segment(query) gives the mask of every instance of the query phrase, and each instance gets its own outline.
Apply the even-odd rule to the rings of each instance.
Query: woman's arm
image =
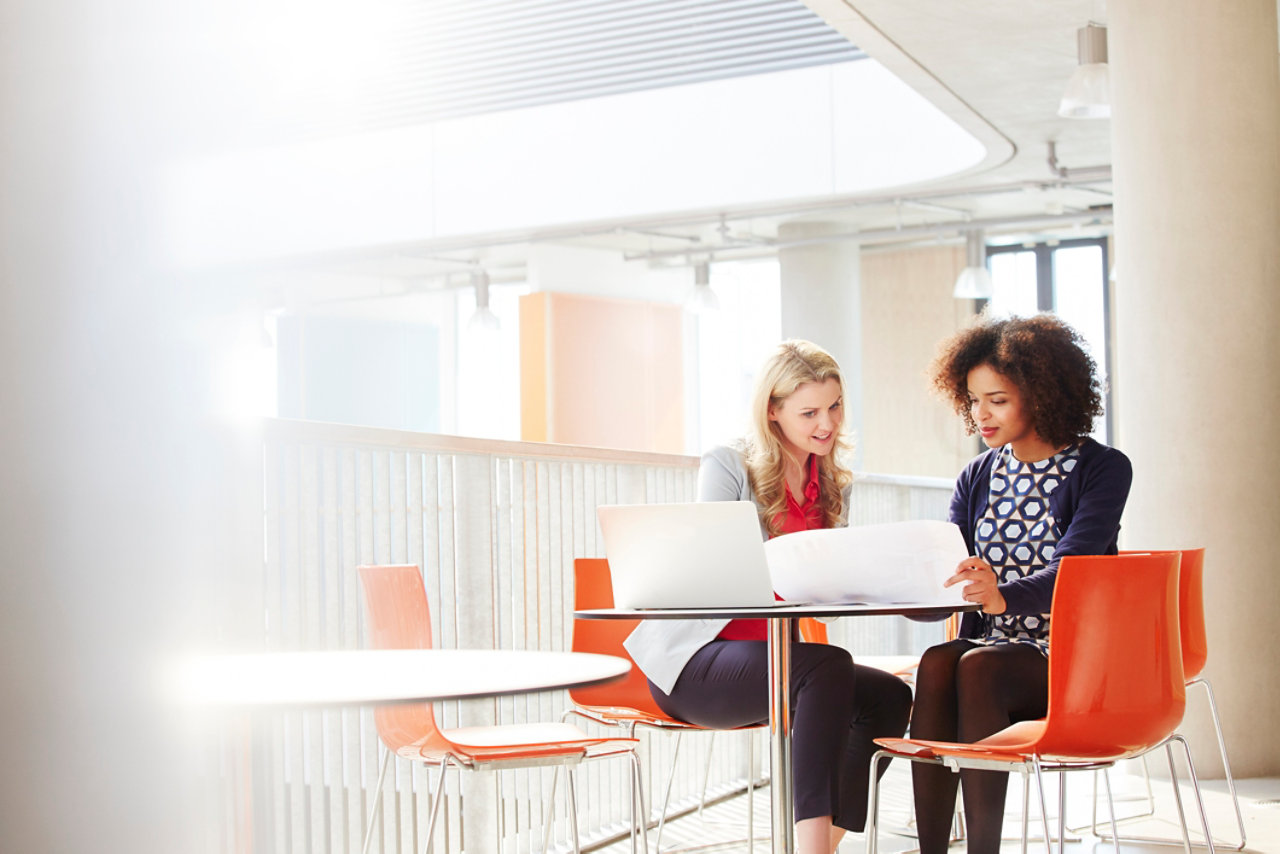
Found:
[[[749,500],[750,493],[745,466],[739,451],[727,446],[718,446],[706,452],[701,459],[698,475],[698,501],[726,501]]]
[[[1132,483],[1132,467],[1127,457],[1116,449],[1104,448],[1088,467],[1077,474],[1082,476],[1074,506],[1065,530],[1060,537],[1053,557],[1045,569],[1011,582],[998,585],[1009,614],[1036,614],[1049,612],[1060,558],[1070,555],[1097,555],[1114,553],[1121,518]]]

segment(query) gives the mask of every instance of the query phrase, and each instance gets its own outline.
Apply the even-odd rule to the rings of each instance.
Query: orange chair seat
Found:
[[[631,721],[644,722],[652,726],[660,727],[665,723],[669,723],[674,727],[686,727],[690,725],[666,715],[660,711],[647,711],[625,706],[609,705],[592,705],[579,703],[575,706],[581,710],[603,719],[616,722],[624,722]]]
[[[1046,722],[1041,719],[1016,723],[987,738],[971,743],[957,743],[938,741],[884,738],[875,740],[876,744],[903,757],[932,758],[952,756],[1020,764],[1033,754],[1037,753],[1036,747],[1045,731]]]
[[[584,758],[608,755],[632,749],[637,742],[634,738],[609,738],[593,737],[571,724],[555,722],[543,722],[439,729],[414,737],[422,728],[413,731],[411,719],[383,719],[383,738],[396,755],[411,760],[437,762],[447,755],[465,763],[478,761],[491,762],[503,760],[571,759],[576,755]],[[414,707],[401,707],[400,711],[411,713]]]

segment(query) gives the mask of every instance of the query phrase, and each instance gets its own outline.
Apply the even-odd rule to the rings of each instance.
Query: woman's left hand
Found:
[[[981,610],[988,614],[1002,614],[1007,608],[1007,603],[998,588],[998,579],[992,567],[980,558],[970,557],[960,563],[955,573],[944,582],[944,588],[959,584],[964,584],[963,597],[966,601],[978,603]]]

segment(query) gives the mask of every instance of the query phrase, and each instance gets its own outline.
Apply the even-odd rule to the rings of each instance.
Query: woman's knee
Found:
[[[956,680],[961,693],[974,696],[987,697],[1002,693],[1012,679],[1019,678],[1020,666],[1025,660],[1039,660],[1039,653],[1030,647],[1022,648],[1013,645],[977,646],[962,655],[956,665]]]
[[[857,669],[856,695],[859,706],[869,711],[869,715],[876,721],[878,731],[896,736],[905,733],[910,716],[913,700],[912,689],[896,675],[870,667],[862,666]]]
[[[961,646],[952,641],[928,648],[923,654],[917,666],[916,675],[917,694],[935,690],[950,690],[950,686],[954,685],[958,664],[965,652],[971,648],[967,645]]]
[[[795,685],[800,692],[813,692],[826,698],[834,699],[846,697],[851,699],[855,688],[856,679],[853,661],[847,650],[833,645],[821,644],[803,644],[793,655],[793,674],[798,674],[799,682]]]

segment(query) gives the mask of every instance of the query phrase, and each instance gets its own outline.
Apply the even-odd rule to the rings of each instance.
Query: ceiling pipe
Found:
[[[1069,168],[1060,166],[1056,154],[1056,141],[1050,140],[1048,144],[1048,166],[1053,173],[1063,180],[1081,180],[1087,176],[1094,180],[1111,180],[1112,169],[1110,165]]]
[[[958,186],[952,188],[877,196],[845,197],[818,202],[746,207],[727,212],[722,209],[695,211],[683,215],[613,220],[593,226],[571,225],[523,231],[501,232],[458,238],[448,238],[383,245],[379,247],[345,250],[236,266],[257,272],[274,269],[303,270],[313,266],[328,267],[335,263],[364,261],[396,254],[460,252],[495,247],[607,236],[620,230],[653,231],[674,227],[691,227],[719,221],[802,215],[879,206],[898,206],[968,196],[984,196],[1103,183],[1110,180],[1110,166],[1065,170],[1070,176],[1057,174],[1056,158],[1053,162],[1056,177],[1053,181],[1033,180],[997,184]]]
[[[835,232],[802,238],[771,241],[768,245],[769,251],[843,241],[855,241],[861,244],[904,241],[924,237],[943,238],[961,235],[977,228],[989,233],[1065,225],[1104,224],[1112,220],[1112,209],[1108,207],[1089,211],[999,218],[969,219],[957,222],[860,231]],[[694,253],[686,248],[623,254],[626,261],[653,261],[694,255],[705,256],[709,253],[721,258],[730,253],[759,247],[730,244],[715,246],[703,244]]]

